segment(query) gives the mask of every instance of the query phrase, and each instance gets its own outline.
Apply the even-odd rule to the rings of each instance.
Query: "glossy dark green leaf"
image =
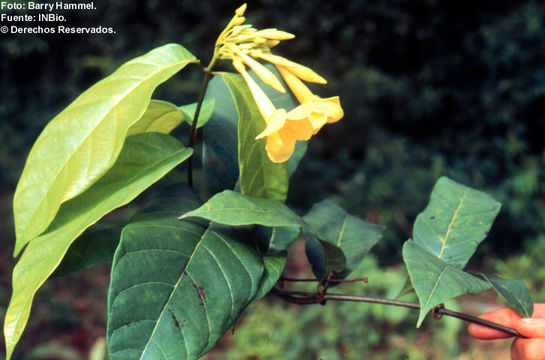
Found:
[[[156,132],[168,134],[181,123],[184,121],[184,114],[173,104],[169,102],[160,100],[151,100],[145,112],[140,119],[129,128],[127,135],[130,135],[147,132]]]
[[[383,226],[367,222],[349,214],[343,209],[328,200],[325,200],[314,205],[309,213],[302,218],[311,230],[319,239],[329,243],[340,249],[343,253],[346,259],[346,263],[342,272],[334,277],[339,278],[345,278],[359,266],[364,257],[382,236],[384,230]],[[317,251],[321,247],[316,247]]]
[[[214,112],[215,106],[215,98],[208,98],[203,101],[200,112],[197,124],[197,128],[203,127],[208,121],[211,117]],[[193,104],[184,105],[177,108],[183,113],[185,121],[191,126],[193,122],[194,114],[198,103],[191,103]]]
[[[308,145],[309,144],[305,141],[297,141],[296,144],[295,149],[293,154],[288,161],[288,172],[290,177],[294,174],[300,162],[303,158],[306,153]]]
[[[101,179],[83,193],[62,205],[57,216],[46,232],[34,240],[26,247],[13,272],[13,293],[7,310],[4,328],[8,359],[28,320],[33,297],[38,289],[59,265],[72,242],[86,229],[112,210],[126,204],[192,154],[192,150],[183,148],[180,142],[168,135],[156,133],[145,133],[128,137],[116,163]]]
[[[431,309],[448,300],[463,294],[476,294],[484,290],[490,289],[491,285],[487,282],[464,271],[438,258],[435,254],[431,253],[412,240],[407,240],[403,247],[403,257],[413,286],[417,295],[421,307],[417,325],[419,327],[427,314]]]
[[[432,192],[430,202],[424,211],[418,215],[414,225],[413,234],[414,241],[445,262],[460,269],[464,267],[482,240],[487,236],[492,224],[500,209],[501,205],[489,195],[457,183],[443,176],[437,182]]]
[[[346,256],[340,248],[326,241],[319,239],[311,233],[304,232],[306,254],[314,274],[319,279],[327,275],[334,273],[340,274],[345,269],[347,261]]]
[[[300,217],[279,201],[259,198],[245,195],[230,190],[227,190],[215,195],[199,208],[181,215],[179,219],[184,219],[194,217],[198,217],[222,224],[231,226],[250,225],[256,224],[271,227],[302,227],[303,223]]]
[[[206,99],[215,99],[215,109],[203,132],[203,164],[206,176],[207,185],[210,193],[216,193],[228,189],[233,189],[238,178],[238,137],[237,133],[238,113],[230,90],[220,76],[214,76],[209,84]],[[291,110],[298,105],[289,91],[285,93],[281,93],[264,84],[258,77],[254,76],[254,78],[277,107]],[[307,142],[297,142],[293,156],[288,161],[289,175],[293,174],[306,151]],[[281,79],[275,67],[265,65],[275,74]]]
[[[238,117],[235,105],[229,89],[223,80],[221,76],[215,76],[211,79],[206,95],[206,99],[214,99],[215,105],[214,111],[207,124],[202,130],[203,136],[203,153],[202,158],[208,191],[213,194],[228,189],[234,189],[238,176],[238,146],[237,127]]]
[[[16,232],[15,256],[30,241],[45,231],[56,216],[61,204],[82,193],[105,174],[115,162],[123,145],[129,127],[142,116],[147,108],[152,93],[157,86],[168,79],[188,64],[197,61],[193,55],[180,45],[169,44],[153,50],[124,64],[112,74],[99,82],[83,93],[49,123],[35,142],[28,157],[14,196],[14,213]]]
[[[301,232],[301,227],[259,227],[256,231],[256,238],[263,253],[273,254],[282,252],[288,249],[298,238]]]
[[[175,220],[176,211],[171,213],[162,211],[155,216],[150,213],[143,219],[131,223],[124,229],[120,245],[115,255],[108,301],[108,321],[107,340],[110,360],[148,359],[153,360],[180,359],[197,359],[210,350],[236,320],[242,311],[255,297],[263,275],[264,267],[261,257],[248,245],[233,238],[230,229],[213,225],[209,227],[191,220]]]
[[[527,288],[521,280],[511,279],[504,279],[492,274],[478,273],[481,276],[491,284],[494,289],[508,304],[512,308],[523,317],[531,317],[533,312],[533,302],[530,296]]]
[[[238,116],[238,149],[239,183],[242,194],[268,199],[284,201],[287,195],[288,185],[288,167],[287,163],[280,164],[271,162],[265,150],[266,139],[256,140],[256,136],[264,129],[265,123],[243,78],[239,75],[226,73],[222,76],[230,90],[236,105]]]
[[[285,253],[276,253],[278,254],[266,255],[263,257],[264,271],[257,290],[256,294],[254,297],[253,301],[257,301],[268,293],[272,289],[279,279],[283,272],[287,262],[287,258]]]
[[[99,223],[88,229],[71,244],[62,261],[50,277],[62,276],[67,274],[84,270],[97,265],[111,263],[115,251],[117,247],[123,226],[122,224],[103,223]]]

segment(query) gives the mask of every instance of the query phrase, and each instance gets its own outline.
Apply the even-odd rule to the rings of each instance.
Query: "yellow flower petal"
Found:
[[[300,105],[288,112],[287,117],[290,120],[295,120],[304,119],[308,117],[311,113],[312,109],[311,103],[305,103]]]
[[[297,120],[287,120],[284,129],[294,136],[296,140],[302,140],[307,141],[312,137],[313,133],[313,127],[310,120],[307,118],[303,119]]]
[[[263,82],[280,92],[285,93],[285,89],[284,88],[278,79],[271,71],[266,68],[261,64],[252,58],[248,56],[243,53],[238,53],[244,63],[254,70],[255,72]]]
[[[320,99],[320,105],[322,110],[327,113],[327,123],[333,123],[338,121],[344,116],[344,112],[340,104],[340,100],[338,96],[333,97]]]
[[[313,135],[317,134],[322,127],[327,123],[327,114],[323,112],[312,112],[309,117],[309,121],[311,122],[313,130]]]
[[[308,119],[312,127],[312,135],[316,134],[326,123],[332,123],[340,120],[344,116],[340,103],[339,97],[334,97],[323,99],[315,96],[314,100],[300,105],[286,114],[288,121]]]
[[[266,127],[264,131],[257,135],[255,139],[258,140],[278,131],[282,129],[286,123],[286,113],[285,109],[275,109],[272,115],[267,119],[265,119]]]
[[[290,133],[286,131],[280,131],[267,136],[266,151],[269,158],[272,162],[277,163],[281,163],[286,161],[290,158],[293,153],[295,146],[296,140],[294,136]]]
[[[291,72],[302,80],[315,83],[326,84],[327,82],[325,79],[316,73],[311,69],[307,67],[289,60],[283,57],[269,53],[264,52],[260,52],[255,55],[261,58],[276,65],[287,68]]]

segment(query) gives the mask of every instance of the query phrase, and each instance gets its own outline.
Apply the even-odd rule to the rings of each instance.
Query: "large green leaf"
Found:
[[[223,80],[222,76],[214,76],[209,83],[208,89],[205,100],[214,99],[215,104],[214,111],[203,130],[203,153],[202,158],[208,191],[213,194],[228,189],[234,189],[238,176],[238,167],[237,152],[238,146],[237,127],[238,117],[235,105],[229,89]]]
[[[531,317],[533,312],[533,302],[526,287],[522,281],[514,279],[504,279],[492,274],[482,273],[477,273],[491,284],[494,289],[508,304],[512,308],[523,317]]]
[[[169,102],[160,100],[151,100],[145,112],[129,129],[127,135],[130,135],[147,132],[158,132],[168,134],[181,123],[184,121],[184,115],[180,109],[175,105]]]
[[[487,235],[497,214],[502,206],[491,197],[484,193],[459,184],[443,176],[437,182],[432,192],[430,201],[427,207],[416,219],[413,231],[413,238],[419,245],[450,265],[459,268],[463,268],[478,246]]]
[[[345,278],[359,266],[364,257],[382,236],[384,230],[383,226],[367,222],[349,214],[342,208],[327,200],[325,200],[314,205],[309,213],[302,218],[317,237],[322,240],[336,246],[341,249],[346,259],[346,263],[343,271],[335,276],[337,278]],[[321,247],[318,247],[314,250],[319,251]],[[320,274],[319,277],[323,276],[325,274]]]
[[[176,212],[161,212],[154,216],[149,213],[147,218],[130,223],[124,230],[121,241],[114,259],[108,303],[108,324],[107,339],[110,360],[148,359],[153,360],[180,359],[197,359],[211,349],[236,320],[241,312],[255,297],[263,272],[262,258],[248,245],[233,238],[229,228],[197,223],[190,220],[176,221]]]
[[[265,124],[246,84],[241,76],[227,73],[223,77],[233,96],[238,114],[238,148],[239,182],[242,193],[251,196],[284,201],[287,195],[288,185],[288,163],[279,164],[271,162],[265,150],[266,139],[256,140],[256,136],[263,131]]]
[[[208,121],[214,112],[215,106],[215,100],[212,96],[212,98],[207,98],[203,101],[200,112],[197,124],[197,128],[203,127]],[[197,103],[193,103],[177,107],[183,113],[185,121],[191,126],[193,122],[195,111],[196,111]]]
[[[301,232],[301,227],[265,227],[259,226],[256,230],[256,239],[262,252],[269,254],[281,253],[287,250],[297,239]]]
[[[296,144],[293,155],[292,155],[288,161],[288,172],[290,177],[294,174],[300,162],[303,158],[307,150],[308,144],[306,141],[297,141]]]
[[[226,225],[235,226],[256,224],[271,227],[302,227],[303,223],[300,217],[279,201],[259,198],[245,195],[229,190],[227,190],[215,195],[199,208],[186,213],[178,218],[183,219],[193,217],[198,217]]]
[[[37,238],[28,245],[13,272],[13,292],[7,312],[4,327],[8,360],[27,322],[34,294],[60,263],[72,242],[88,227],[112,210],[129,202],[144,190],[192,154],[192,150],[183,148],[179,142],[168,135],[156,133],[145,133],[128,137],[116,163],[99,181],[83,193],[62,205],[57,216],[46,232]]]
[[[103,223],[99,223],[88,229],[72,243],[59,265],[50,277],[56,277],[83,270],[101,264],[111,263],[116,248],[119,242],[121,231],[123,227],[121,224]]]
[[[231,91],[223,80],[223,76],[214,76],[209,84],[206,99],[215,99],[214,111],[206,126],[203,130],[203,163],[209,193],[216,193],[228,189],[234,189],[238,174],[238,161],[237,157],[238,147],[238,137],[237,133],[238,115]],[[295,108],[297,104],[290,92],[281,93],[266,85],[258,77],[254,76],[254,78],[277,107],[289,110]],[[288,167],[290,176],[294,173],[307,148],[307,142],[297,142],[293,156],[288,161]],[[278,78],[282,80],[275,67],[266,65]]]
[[[147,107],[154,89],[188,64],[197,61],[193,55],[180,45],[168,44],[124,64],[112,74],[99,82],[83,93],[49,123],[36,141],[29,155],[14,196],[14,213],[16,232],[15,256],[30,241],[45,231],[57,213],[61,204],[73,198],[87,189],[107,172],[115,162],[122,147],[129,127],[143,115]]]
[[[287,257],[285,253],[276,253],[278,254],[266,255],[263,257],[264,271],[258,287],[258,289],[254,297],[253,301],[257,301],[268,293],[271,289],[275,285],[282,274],[287,262]]]
[[[450,299],[463,294],[475,294],[492,287],[489,283],[461,270],[457,267],[449,264],[428,251],[412,240],[407,240],[403,247],[403,257],[412,283],[420,303],[420,312],[417,325],[419,327],[427,314],[432,308]]]

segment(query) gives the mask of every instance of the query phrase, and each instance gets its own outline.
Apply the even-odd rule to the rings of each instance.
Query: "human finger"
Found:
[[[536,303],[535,305],[534,303],[534,308],[532,316],[532,318],[545,318],[545,303]]]
[[[497,323],[509,327],[514,328],[517,321],[522,317],[510,308],[500,308],[479,316],[479,318]],[[468,331],[470,335],[478,339],[500,339],[514,336],[512,334],[480,325],[473,323],[468,326]]]
[[[522,319],[517,319],[514,325],[515,329],[522,335],[531,338],[545,338],[545,319],[541,318],[520,318]]]
[[[512,360],[545,360],[545,339],[539,338],[526,339],[522,338],[518,338],[512,343],[511,350],[511,356]]]

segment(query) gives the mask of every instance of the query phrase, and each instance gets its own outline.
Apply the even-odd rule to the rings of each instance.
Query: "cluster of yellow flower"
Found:
[[[266,125],[265,129],[255,138],[258,140],[266,137],[266,150],[271,162],[279,163],[287,161],[292,154],[297,140],[308,140],[321,129],[324,124],[336,122],[343,117],[343,110],[338,96],[327,98],[322,98],[312,93],[302,80],[315,83],[325,84],[326,80],[307,67],[271,53],[271,48],[278,45],[280,41],[294,38],[293,34],[275,29],[258,30],[249,25],[242,25],[246,19],[243,15],[246,9],[246,3],[236,10],[235,15],[220,35],[216,43],[215,53],[219,59],[231,59],[234,67],[243,77],[249,88]],[[255,59],[260,59],[274,64],[288,86],[301,104],[289,112],[284,109],[277,109],[268,97],[246,70],[248,65],[264,83],[283,93],[285,90],[278,78],[268,69]]]

